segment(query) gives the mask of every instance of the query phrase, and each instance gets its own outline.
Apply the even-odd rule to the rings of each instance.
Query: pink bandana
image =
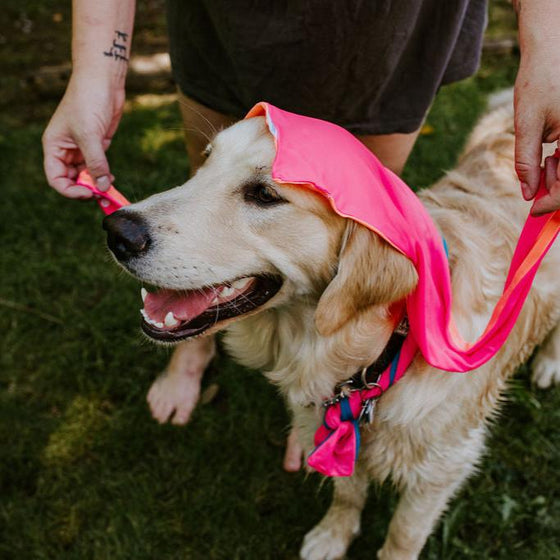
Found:
[[[410,333],[402,350],[395,380],[401,377],[418,349],[430,366],[453,372],[464,372],[477,368],[492,358],[504,343],[512,329],[524,303],[539,265],[557,235],[560,224],[560,211],[540,217],[528,217],[515,251],[503,293],[484,332],[476,341],[470,343],[462,340],[451,315],[452,304],[450,273],[445,250],[440,233],[429,214],[411,189],[398,177],[382,165],[366,147],[347,131],[331,123],[284,111],[261,101],[245,117],[265,116],[270,131],[274,137],[277,151],[272,170],[272,178],[281,183],[298,184],[325,196],[337,214],[354,220],[375,232],[412,261],[418,273],[418,286],[406,299],[406,309],[410,324]],[[316,449],[308,462],[323,474],[338,476],[351,474],[358,447],[356,425],[360,395],[354,394],[354,399],[344,411],[339,403],[326,411],[325,424],[316,434]]]

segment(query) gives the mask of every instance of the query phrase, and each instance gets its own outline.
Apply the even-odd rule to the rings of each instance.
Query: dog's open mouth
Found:
[[[160,289],[154,292],[148,292],[142,287],[142,296],[144,307],[141,311],[143,331],[152,338],[159,341],[174,342],[201,334],[222,321],[246,314],[261,306],[275,295],[281,287],[282,282],[278,277],[262,276],[252,276],[196,290],[180,290]]]

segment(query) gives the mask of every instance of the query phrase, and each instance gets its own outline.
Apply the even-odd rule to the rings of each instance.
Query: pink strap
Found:
[[[76,184],[87,188],[92,191],[100,207],[106,215],[109,215],[130,203],[116,188],[112,186],[106,191],[102,191],[97,188],[93,180],[88,172],[85,170],[79,174]]]
[[[340,404],[336,404],[336,414],[333,418],[334,426],[321,425],[316,432],[314,440],[316,446],[307,459],[308,465],[325,476],[349,476],[353,474],[357,456],[358,438],[357,429],[358,431],[357,420],[352,420],[341,421],[340,416]]]

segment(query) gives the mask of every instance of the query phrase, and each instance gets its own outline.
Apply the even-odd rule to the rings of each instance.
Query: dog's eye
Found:
[[[210,155],[212,151],[212,145],[210,142],[205,148],[202,153],[203,156],[207,159]]]
[[[245,199],[249,202],[255,203],[261,206],[269,205],[287,202],[286,200],[279,196],[277,192],[270,186],[262,183],[257,183],[246,186],[244,194]]]
[[[274,192],[271,188],[265,185],[262,185],[256,189],[256,197],[260,203],[270,203],[278,200],[278,198]]]

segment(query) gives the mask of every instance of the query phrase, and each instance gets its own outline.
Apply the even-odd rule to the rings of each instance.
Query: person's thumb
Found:
[[[529,119],[519,120],[516,124],[515,155],[515,169],[521,184],[522,194],[526,200],[531,200],[536,194],[539,184],[541,169],[540,167],[542,155],[542,125],[539,121],[533,117]]]
[[[108,190],[111,185],[110,171],[108,162],[101,142],[99,141],[90,140],[80,147],[84,157],[85,163],[88,170],[96,185],[100,190],[104,191]]]

